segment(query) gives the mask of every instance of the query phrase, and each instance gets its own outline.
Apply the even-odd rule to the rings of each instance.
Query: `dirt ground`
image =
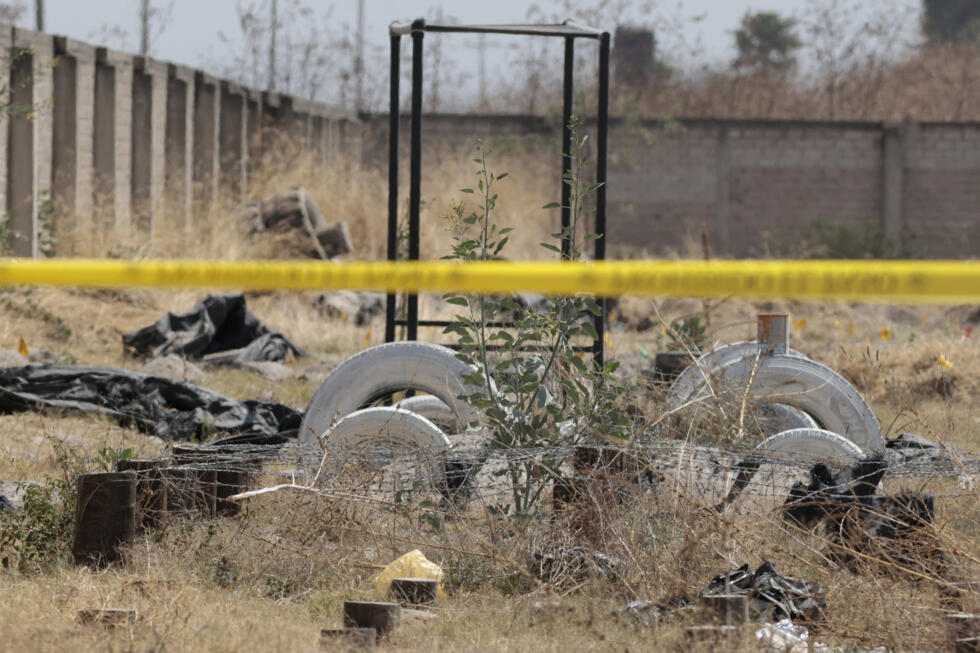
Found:
[[[320,628],[338,627],[344,599],[378,599],[372,582],[380,567],[401,553],[417,547],[446,569],[450,595],[431,611],[438,619],[407,622],[379,647],[384,650],[524,651],[605,650],[757,650],[752,628],[741,629],[730,642],[686,640],[685,629],[704,620],[695,610],[646,625],[613,613],[631,600],[696,594],[714,574],[742,564],[773,560],[783,573],[819,582],[827,594],[827,620],[813,628],[820,642],[849,649],[930,650],[948,645],[938,584],[904,576],[850,571],[827,561],[814,537],[780,527],[769,515],[732,512],[709,518],[682,493],[662,489],[625,514],[614,514],[602,544],[629,562],[629,571],[615,581],[594,577],[558,583],[529,578],[523,558],[556,534],[545,522],[504,528],[484,510],[471,508],[436,530],[407,516],[285,494],[252,501],[244,514],[207,523],[189,522],[141,535],[121,564],[99,572],[71,565],[66,556],[38,571],[0,571],[0,639],[5,650],[125,650],[294,651],[318,649]],[[909,431],[969,451],[980,451],[976,380],[980,367],[977,343],[970,330],[973,307],[942,307],[726,302],[626,299],[616,311],[630,324],[651,316],[655,326],[642,333],[614,323],[608,343],[611,355],[623,362],[623,374],[638,376],[669,339],[660,325],[694,314],[708,320],[707,341],[715,344],[752,338],[756,312],[791,312],[793,347],[843,373],[869,399],[887,436]],[[120,334],[152,322],[166,310],[187,310],[207,293],[202,290],[174,292],[7,289],[0,296],[0,349],[17,349],[21,337],[31,350],[47,350],[56,360],[139,369],[141,362],[125,357]],[[314,307],[315,293],[249,293],[248,304],[262,321],[311,351],[312,358],[295,363],[295,377],[277,383],[248,370],[208,369],[201,384],[238,399],[273,399],[301,409],[330,369],[350,354],[382,340],[381,320],[360,327],[319,316]],[[47,482],[65,471],[57,450],[67,446],[84,464],[93,465],[101,450],[131,448],[137,457],[159,456],[170,444],[97,418],[25,413],[0,417],[0,480]],[[923,489],[939,494],[937,526],[944,544],[963,559],[977,563],[980,511],[975,490],[946,479],[900,479],[887,489]],[[111,629],[77,623],[79,609],[118,608],[137,610],[137,620]],[[441,341],[442,334],[422,332],[420,338]],[[424,298],[426,310],[442,311]]]

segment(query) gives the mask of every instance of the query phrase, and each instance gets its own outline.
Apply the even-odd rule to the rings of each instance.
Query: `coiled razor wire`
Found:
[[[175,469],[224,472],[263,477],[270,482],[345,492],[345,496],[374,496],[413,489],[447,487],[450,491],[464,489],[470,496],[488,499],[508,493],[526,483],[528,473],[557,477],[573,472],[572,459],[582,448],[603,452],[603,459],[618,458],[627,462],[608,467],[625,478],[653,486],[667,479],[705,495],[724,495],[741,467],[770,470],[750,477],[741,493],[747,495],[771,495],[775,492],[786,492],[820,460],[765,453],[748,447],[694,444],[680,441],[662,440],[629,447],[593,446],[577,444],[506,448],[487,446],[434,451],[379,445],[361,446],[354,449],[329,448],[325,451],[301,442],[270,446],[249,444],[202,447],[193,454],[182,456]],[[884,479],[956,479],[962,493],[936,494],[937,498],[973,497],[980,471],[980,454],[947,448],[893,450],[886,454],[887,466]],[[604,469],[601,461],[595,463],[594,469]],[[236,484],[232,491],[248,489]],[[215,483],[222,485],[221,473]]]

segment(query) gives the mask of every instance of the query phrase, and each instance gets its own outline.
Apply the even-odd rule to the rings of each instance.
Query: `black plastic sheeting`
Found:
[[[700,600],[720,595],[735,595],[748,597],[749,618],[758,621],[774,622],[784,618],[807,622],[821,621],[827,606],[820,584],[788,577],[779,573],[771,562],[765,561],[754,571],[746,564],[734,570],[714,576],[700,595]],[[696,608],[700,602],[682,594],[656,602],[648,600],[635,600],[613,614],[630,616],[647,625],[658,619]]]
[[[808,483],[798,482],[793,485],[782,509],[784,519],[806,529],[823,529],[824,537],[830,546],[829,557],[851,568],[861,561],[881,563],[882,571],[912,570],[938,576],[944,574],[949,562],[940,545],[935,529],[935,500],[931,494],[904,491],[893,495],[878,495],[879,485],[887,468],[887,462],[880,458],[871,458],[856,463],[848,468],[836,471],[821,463],[812,466]],[[917,446],[918,450],[930,450],[929,446]]]
[[[106,415],[122,425],[168,440],[206,440],[218,435],[232,436],[243,441],[273,444],[296,436],[301,423],[302,413],[283,404],[254,401],[237,401],[198,385],[178,382],[110,367],[94,366],[44,365],[0,369],[0,414],[28,411],[47,411]]]
[[[210,295],[186,313],[180,314],[168,312],[154,324],[123,335],[123,343],[127,350],[139,356],[154,357],[175,353],[185,358],[210,362],[284,361],[289,355],[304,356],[307,352],[279,333],[270,332],[247,307],[245,297],[240,294]]]
[[[704,591],[702,596],[709,596],[719,594],[740,594],[749,596],[750,615],[753,619],[767,621],[777,621],[783,618],[806,621],[815,621],[820,619],[822,611],[827,608],[820,585],[815,582],[808,582],[784,576],[778,572],[770,562],[766,561],[753,572],[747,564],[735,570],[715,576]]]

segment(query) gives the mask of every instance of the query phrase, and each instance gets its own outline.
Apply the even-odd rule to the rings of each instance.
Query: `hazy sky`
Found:
[[[678,0],[615,0],[603,4],[628,4],[627,21],[656,29],[659,50],[676,66],[687,67],[730,60],[734,53],[732,32],[745,11],[771,10],[803,17],[809,5],[836,2],[850,12],[903,12],[908,18],[910,40],[914,36],[919,0]],[[235,14],[237,5],[263,4],[262,0],[174,0],[169,22],[152,44],[151,54],[157,58],[205,68],[220,75],[233,65],[233,57],[243,46]],[[440,11],[465,23],[528,22],[530,10],[537,6],[540,16],[555,18],[566,16],[568,3],[587,11],[603,3],[580,0],[538,0],[534,3],[517,0],[495,0],[489,3],[464,0],[366,0],[366,36],[369,73],[386,76],[387,26],[392,21],[421,17],[434,18]],[[139,0],[47,0],[47,31],[128,50],[137,49]],[[352,34],[356,24],[357,0],[303,0],[319,13],[317,22],[339,32],[346,27]],[[472,43],[448,44],[446,52],[463,68],[475,68],[477,57]],[[281,13],[295,0],[279,0]],[[166,6],[171,0],[154,0],[154,5]],[[494,49],[504,44],[491,43],[490,60]],[[217,37],[220,31],[228,37],[224,42]],[[607,24],[614,12],[606,11]],[[610,29],[616,25],[603,24]]]

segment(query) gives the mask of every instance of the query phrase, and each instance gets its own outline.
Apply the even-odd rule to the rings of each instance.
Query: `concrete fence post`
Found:
[[[3,154],[0,158],[0,214],[0,233],[10,234],[11,206],[7,203],[10,197],[9,190],[9,160],[10,156],[9,139],[10,121],[8,112],[4,111],[0,113],[0,150]],[[11,52],[13,41],[12,27],[0,25],[0,57],[9,64],[13,64]],[[10,90],[14,74],[12,69],[8,69],[5,73],[5,77],[0,86],[0,103],[6,104],[12,100]],[[0,254],[8,255],[8,248],[15,244],[5,237],[0,242]]]
[[[54,221],[62,230],[69,228],[69,219],[75,231],[91,224],[93,191],[93,169],[95,50],[93,46],[65,37],[55,37],[54,50],[56,61],[53,71],[53,117],[52,160],[53,169],[51,197]]]
[[[195,75],[195,87],[193,125],[193,149],[192,186],[193,198],[192,213],[207,214],[216,199],[219,180],[219,163],[218,154],[219,122],[220,118],[219,105],[220,98],[218,82],[215,78],[198,71]]]
[[[247,198],[251,192],[252,181],[262,156],[262,112],[263,108],[262,93],[253,89],[247,89],[246,101],[245,156],[245,186],[242,192]]]
[[[222,190],[226,191],[234,204],[244,202],[244,190],[246,186],[246,118],[245,94],[239,85],[229,81],[222,81],[220,95],[219,134],[219,155],[222,179]]]
[[[168,73],[166,82],[164,155],[165,167],[163,177],[166,213],[179,218],[179,222],[185,229],[189,227],[191,218],[191,189],[193,153],[194,79],[194,71],[188,68],[171,64],[168,68]]]
[[[730,197],[731,175],[731,146],[727,127],[723,126],[718,129],[715,156],[715,216],[714,233],[716,241],[715,248],[718,253],[732,251],[729,244],[730,234]]]
[[[94,166],[94,199],[99,231],[105,234],[115,231],[124,235],[128,234],[131,224],[132,138],[132,94],[133,72],[132,58],[123,53],[99,47],[96,51],[94,136],[93,154]]]
[[[7,246],[16,256],[38,256],[41,237],[39,207],[41,200],[50,196],[52,167],[52,114],[51,109],[53,90],[51,67],[54,50],[51,36],[13,27],[10,44],[9,95],[12,111],[7,123],[7,217],[5,222]]]
[[[152,234],[154,229],[154,218],[162,192],[165,130],[166,126],[166,88],[168,69],[166,64],[144,57],[135,57],[133,63],[131,144],[132,150],[131,174],[132,178],[132,197],[131,208],[136,228],[144,235]]]
[[[885,237],[895,249],[897,253],[902,251],[904,222],[903,209],[905,158],[904,131],[900,124],[884,123],[882,129],[882,182],[881,227]]]

